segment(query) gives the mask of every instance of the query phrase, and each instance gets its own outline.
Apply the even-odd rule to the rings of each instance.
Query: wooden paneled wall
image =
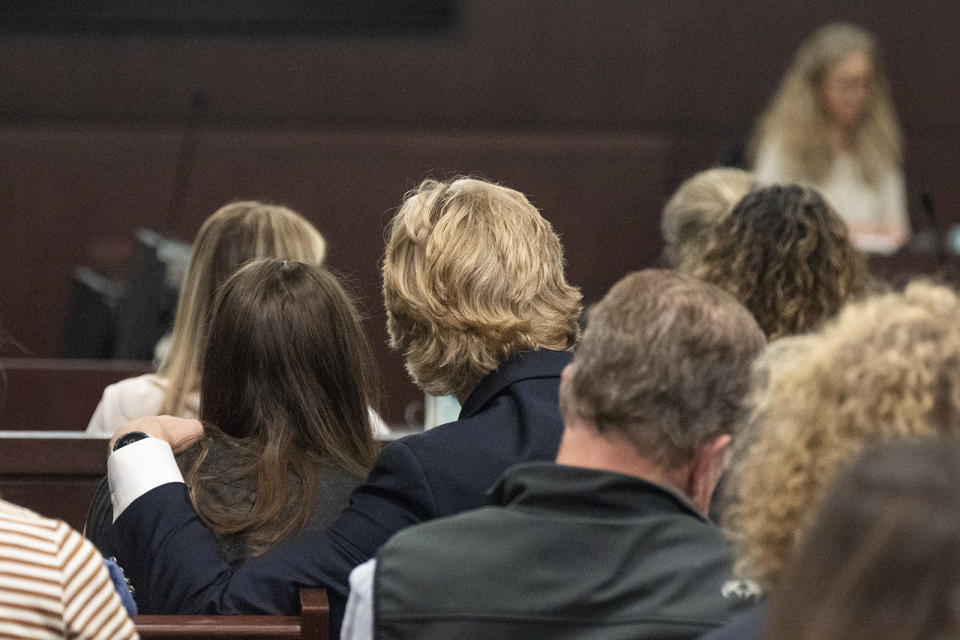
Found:
[[[578,0],[462,1],[454,25],[436,32],[402,34],[242,35],[229,34],[0,32],[0,183],[5,207],[0,219],[0,324],[34,356],[49,357],[59,354],[72,266],[83,263],[116,271],[135,227],[164,229],[189,240],[207,215],[228,199],[258,197],[286,203],[310,217],[330,240],[330,264],[352,280],[367,312],[384,383],[383,412],[391,422],[401,422],[405,406],[419,395],[407,381],[398,357],[386,350],[377,269],[386,222],[403,193],[425,176],[476,172],[526,192],[564,237],[571,278],[593,302],[626,271],[655,264],[660,251],[658,213],[669,192],[687,175],[711,164],[729,144],[743,138],[770,95],[801,38],[818,25],[835,19],[850,19],[875,31],[881,44],[907,140],[906,167],[911,190],[930,189],[945,223],[960,222],[960,183],[954,177],[960,134],[960,92],[951,44],[960,37],[960,4],[921,0],[910,5],[889,1],[819,0],[785,5],[771,0]],[[172,218],[167,213],[184,126],[199,116],[196,152],[180,213]],[[203,112],[191,115],[191,100],[202,93]]]

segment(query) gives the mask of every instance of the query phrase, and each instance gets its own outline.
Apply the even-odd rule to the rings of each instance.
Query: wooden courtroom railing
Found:
[[[151,371],[150,362],[131,361],[18,358],[2,358],[0,364],[5,380],[0,398],[0,430],[85,430],[105,387],[124,378],[136,376]]]
[[[59,431],[0,431],[0,495],[3,499],[35,511],[45,516],[64,520],[78,531],[83,529],[87,510],[97,484],[106,473],[108,441],[105,437],[94,437],[81,432]]]
[[[108,437],[95,436],[78,431],[0,431],[0,498],[35,511],[45,516],[64,520],[77,530],[83,530],[88,509],[98,484],[106,474],[106,462],[108,455]],[[383,444],[404,434],[395,433],[381,439]]]
[[[301,589],[301,616],[273,616],[267,615],[241,616],[140,615],[133,618],[141,638],[145,640],[201,640],[218,639],[263,640],[327,640],[329,633],[329,605],[326,591],[321,589]]]

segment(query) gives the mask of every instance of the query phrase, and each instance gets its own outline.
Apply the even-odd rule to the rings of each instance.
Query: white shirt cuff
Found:
[[[373,611],[374,583],[376,560],[372,559],[359,565],[352,570],[349,576],[350,592],[341,629],[341,640],[372,640],[374,626]]]
[[[161,439],[149,437],[123,447],[109,456],[107,465],[114,520],[138,497],[161,485],[173,482],[183,482],[183,478],[169,444]]]

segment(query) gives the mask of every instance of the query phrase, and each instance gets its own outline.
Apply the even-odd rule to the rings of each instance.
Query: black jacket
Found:
[[[762,640],[765,636],[765,617],[767,609],[763,604],[757,604],[750,609],[731,618],[728,624],[721,628],[703,636],[700,640]]]
[[[636,477],[598,470],[538,462],[516,465],[506,473],[493,494],[498,505],[431,522],[400,532],[378,551],[374,583],[375,639],[380,640],[486,639],[490,638],[626,640],[648,638],[662,640],[691,639],[724,623],[745,601],[724,596],[721,589],[730,576],[731,564],[729,548],[719,532],[680,495]]]

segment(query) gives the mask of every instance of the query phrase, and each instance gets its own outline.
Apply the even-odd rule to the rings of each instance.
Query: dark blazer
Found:
[[[425,523],[395,534],[378,552],[374,583],[375,637],[379,640],[483,640],[492,638],[612,640],[690,640],[721,625],[748,600],[723,593],[723,586],[731,578],[731,553],[723,535],[679,493],[637,477],[607,471],[543,462],[517,464],[505,473],[491,496],[496,505]]]
[[[490,504],[485,492],[509,466],[522,461],[555,459],[563,427],[558,408],[559,373],[570,360],[570,353],[542,350],[514,356],[485,377],[465,401],[458,421],[400,440],[384,448],[366,480],[351,496],[350,505],[325,532],[307,532],[235,568],[221,558],[217,542],[193,511],[184,484],[165,484],[140,497],[122,513],[110,530],[106,544],[134,586],[140,613],[292,613],[298,613],[298,590],[304,586],[320,586],[329,590],[334,637],[338,637],[340,620],[349,590],[348,577],[352,568],[370,558],[389,537],[410,525]]]

